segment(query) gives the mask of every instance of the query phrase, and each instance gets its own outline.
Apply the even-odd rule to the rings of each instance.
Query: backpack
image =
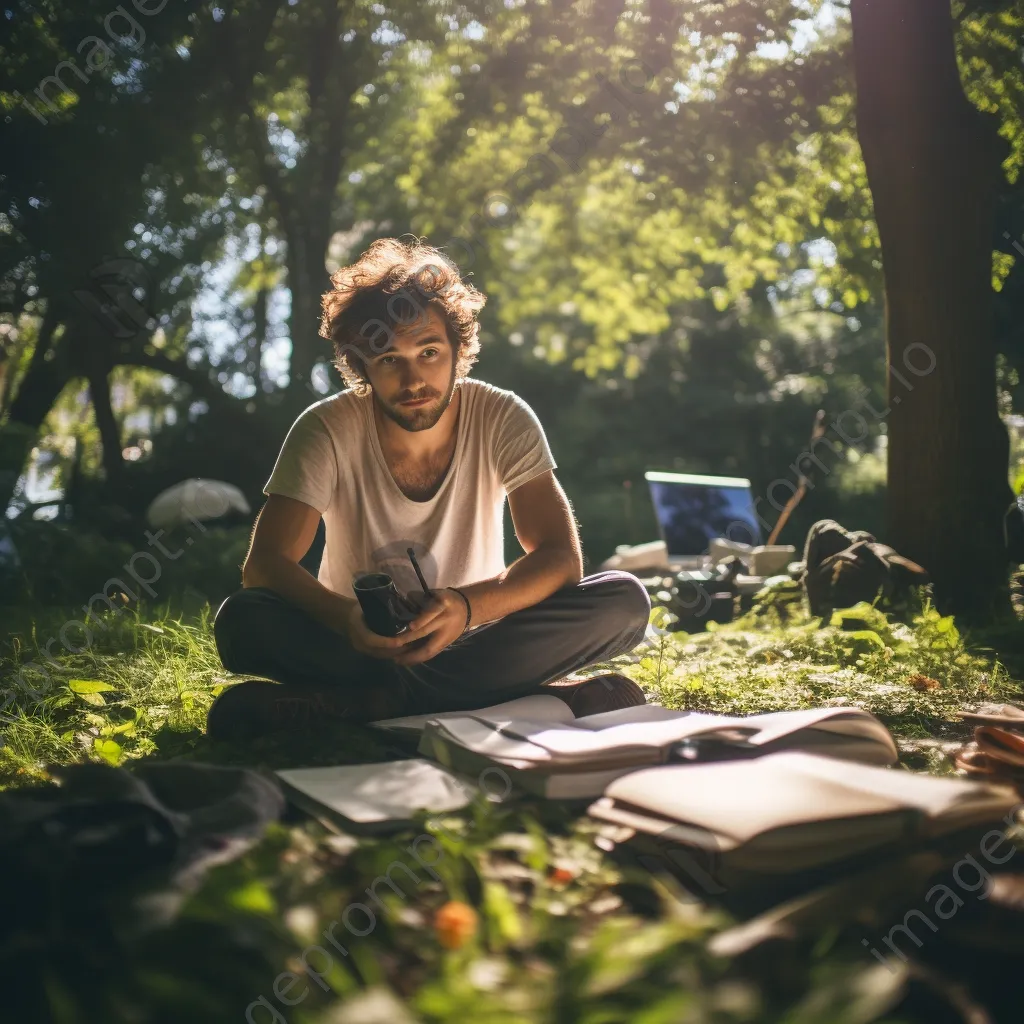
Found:
[[[848,531],[833,520],[822,520],[812,525],[806,540],[804,552],[805,567],[801,582],[806,593],[812,616],[829,617],[834,609],[849,607],[863,601],[871,603],[880,597],[883,603],[891,603],[905,596],[911,587],[922,586],[930,582],[929,574],[922,566],[901,555],[865,531]]]

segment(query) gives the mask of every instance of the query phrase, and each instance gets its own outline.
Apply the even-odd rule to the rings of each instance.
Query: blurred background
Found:
[[[844,4],[809,0],[762,4],[497,2],[310,3],[305,0],[247,0],[212,4],[179,0],[5,2],[0,19],[0,253],[0,552],[6,606],[84,602],[141,551],[160,563],[151,595],[187,606],[220,600],[234,589],[262,492],[288,428],[303,408],[341,387],[316,324],[331,271],[355,259],[375,238],[412,233],[447,252],[489,300],[481,315],[483,350],[474,375],[520,394],[541,418],[581,528],[589,572],[620,545],[658,538],[643,471],[655,469],[749,477],[769,525],[790,494],[794,460],[807,449],[816,411],[844,424],[819,453],[826,465],[778,540],[800,546],[809,523],[827,516],[881,534],[887,434],[880,247],[855,128],[849,14]],[[995,265],[1000,412],[1011,434],[1011,482],[1022,460],[1019,375],[1021,280],[1015,245],[1024,231],[1022,196],[1012,174],[1001,185]],[[966,92],[1012,125],[1022,89],[1014,45],[1002,45],[990,3],[964,7],[977,31],[960,33]],[[230,483],[244,497],[210,519],[167,524],[159,555],[145,512],[165,489],[195,477]],[[519,551],[508,527],[508,558]]]

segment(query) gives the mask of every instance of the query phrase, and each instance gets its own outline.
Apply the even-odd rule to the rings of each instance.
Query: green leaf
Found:
[[[107,763],[113,766],[117,766],[123,758],[123,751],[120,745],[116,741],[109,739],[100,739],[98,738],[94,740],[93,748],[95,753],[99,756]]]
[[[104,725],[101,731],[101,735],[105,737],[120,735],[131,736],[135,736],[136,726],[136,722],[132,720],[120,724],[108,723]]]
[[[81,680],[75,679],[68,682],[69,689],[81,699],[92,706],[105,706],[105,701],[101,694],[106,691],[111,691],[115,689],[112,685],[102,681],[92,680]]]
[[[492,882],[485,882],[483,890],[483,905],[485,914],[502,944],[518,941],[522,936],[522,923],[507,889],[502,885]]]
[[[96,693],[108,691],[112,691],[116,688],[108,683],[102,681],[92,680],[82,680],[74,679],[69,681],[68,685],[71,691],[79,695]]]
[[[238,909],[258,914],[269,914],[275,912],[276,904],[272,896],[263,884],[258,881],[254,880],[232,892],[228,897],[228,903]]]

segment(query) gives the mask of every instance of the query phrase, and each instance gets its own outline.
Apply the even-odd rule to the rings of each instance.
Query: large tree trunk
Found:
[[[886,300],[886,330],[889,377],[888,431],[888,543],[926,567],[934,578],[937,602],[945,609],[974,617],[985,615],[1007,577],[1000,519],[1012,498],[1008,483],[1008,437],[997,413],[994,347],[991,326],[992,221],[1000,172],[1000,148],[995,126],[966,100],[957,68],[949,0],[852,0],[858,125],[881,238]]]

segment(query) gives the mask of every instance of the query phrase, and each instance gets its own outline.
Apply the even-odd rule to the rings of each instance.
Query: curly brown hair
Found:
[[[475,316],[487,301],[484,294],[463,280],[456,264],[437,248],[429,246],[414,237],[408,242],[395,238],[378,239],[351,265],[340,269],[331,276],[333,288],[322,296],[320,335],[334,343],[334,364],[347,385],[361,396],[373,391],[365,373],[365,358],[368,353],[378,354],[390,346],[395,328],[408,327],[433,307],[443,318],[449,343],[454,347],[456,379],[467,377],[480,351],[479,326]]]

